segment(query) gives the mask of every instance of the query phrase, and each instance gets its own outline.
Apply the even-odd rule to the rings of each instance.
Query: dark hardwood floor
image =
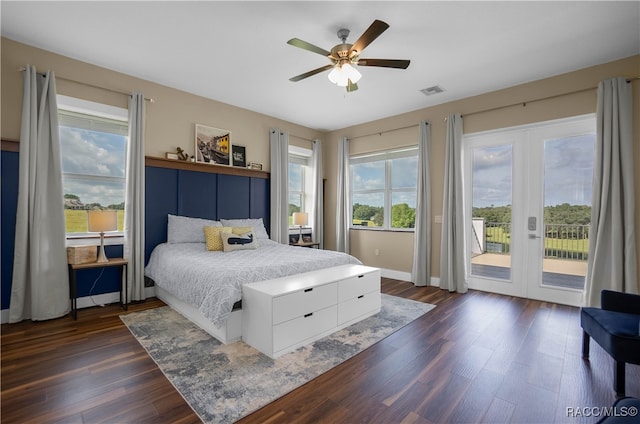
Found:
[[[438,305],[432,311],[348,361],[243,419],[242,423],[288,422],[375,423],[466,423],[485,422],[576,423],[597,421],[596,417],[575,417],[568,413],[587,415],[595,411],[586,407],[609,407],[616,399],[612,387],[613,361],[596,343],[592,343],[591,361],[581,359],[581,333],[578,308],[472,291],[464,295],[454,294],[435,288],[417,288],[406,282],[383,279],[383,292]],[[79,310],[78,322],[67,317],[45,322],[28,322],[2,325],[1,348],[0,419],[4,423],[197,423],[198,418],[118,318],[123,311],[116,305]],[[627,365],[627,395],[640,397],[640,366]],[[130,312],[164,305],[160,300],[152,299],[130,306]]]

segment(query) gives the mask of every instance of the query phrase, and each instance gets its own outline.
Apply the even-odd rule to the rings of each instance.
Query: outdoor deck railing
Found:
[[[552,258],[581,261],[586,261],[588,249],[590,225],[549,224],[545,224],[544,229],[544,234],[545,258]],[[484,252],[503,253],[510,253],[510,245],[511,223],[489,222],[485,222],[484,229]]]

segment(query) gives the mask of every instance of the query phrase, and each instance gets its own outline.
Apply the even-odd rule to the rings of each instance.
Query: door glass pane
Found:
[[[471,274],[477,276],[505,280],[511,280],[511,243],[512,167],[513,158],[511,145],[500,145],[502,146],[475,147],[472,152],[472,193]]]
[[[583,289],[585,280],[590,228],[593,164],[595,148],[595,134],[591,134],[544,141],[544,240],[543,285],[564,288]]]

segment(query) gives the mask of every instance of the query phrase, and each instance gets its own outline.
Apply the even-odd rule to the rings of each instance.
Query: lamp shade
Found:
[[[304,212],[294,212],[293,215],[293,224],[299,226],[307,225],[308,221],[308,213]]]
[[[360,80],[361,76],[360,72],[351,65],[347,63],[340,65],[336,65],[328,75],[328,79],[333,83],[339,86],[347,86],[350,80],[354,84]]]
[[[348,82],[348,78],[346,75],[342,70],[340,66],[337,66],[333,68],[333,69],[328,75],[328,79],[333,83],[339,86],[346,86]]]
[[[100,232],[113,231],[117,230],[117,210],[89,210],[88,213],[88,232]]]
[[[360,72],[352,66],[349,63],[342,65],[342,70],[346,77],[351,80],[351,82],[355,84],[356,83],[360,80],[361,76]]]

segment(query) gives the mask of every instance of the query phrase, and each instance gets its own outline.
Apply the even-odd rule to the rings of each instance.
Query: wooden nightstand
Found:
[[[312,248],[314,247],[319,249],[319,243],[317,242],[304,242],[301,244],[297,243],[290,243],[291,246],[295,246]]]
[[[69,282],[71,305],[71,313],[75,321],[77,318],[77,271],[82,270],[95,268],[116,267],[120,267],[120,302],[123,309],[128,310],[128,298],[127,300],[128,292],[127,272],[128,260],[121,258],[112,258],[107,262],[95,262],[80,264],[68,264],[69,270]],[[123,275],[124,277],[124,284],[123,281]]]

